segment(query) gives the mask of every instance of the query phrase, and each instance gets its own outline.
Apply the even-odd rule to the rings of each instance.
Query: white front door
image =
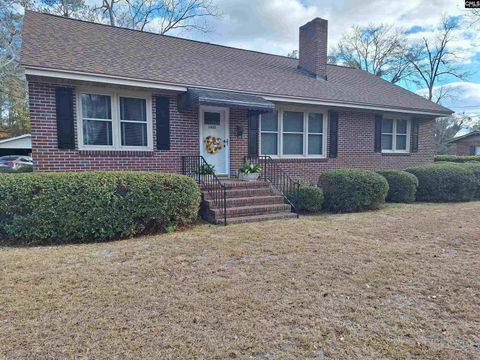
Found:
[[[208,164],[213,165],[216,174],[223,175],[229,175],[229,149],[228,108],[205,107],[200,107],[200,154],[204,157]]]

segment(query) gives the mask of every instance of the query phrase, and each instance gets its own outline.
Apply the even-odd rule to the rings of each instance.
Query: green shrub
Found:
[[[467,201],[472,199],[475,191],[475,177],[473,171],[467,168],[463,164],[447,163],[440,163],[432,164],[415,167],[406,170],[416,176],[419,182],[416,197],[418,201],[442,202],[461,201]]]
[[[298,194],[297,206],[298,210],[310,212],[316,212],[321,211],[324,200],[324,194],[322,189],[318,187],[314,186],[305,186],[300,188]]]
[[[464,163],[461,165],[472,171],[474,175],[475,181],[475,189],[473,193],[473,199],[480,199],[480,163],[478,162],[466,162],[468,163]]]
[[[451,162],[462,163],[476,161],[480,162],[480,156],[466,156],[446,155],[436,155],[435,158],[435,162]]]
[[[74,242],[103,241],[134,236],[134,235],[173,228],[191,223],[197,218],[201,194],[197,184],[191,179],[182,175],[139,172],[84,172],[82,173],[45,173],[19,174],[15,176],[0,176],[0,236],[10,240],[38,244],[54,244]]]
[[[325,208],[335,212],[349,212],[376,209],[384,203],[388,188],[387,180],[382,176],[373,172],[353,169],[340,169],[328,171],[320,176],[319,185],[323,188],[325,196]]]
[[[393,202],[406,203],[410,203],[415,201],[415,195],[417,190],[418,184],[418,179],[412,174],[405,171],[397,170],[388,170],[377,172],[381,175],[385,177],[389,185],[389,189],[386,198],[387,201]]]

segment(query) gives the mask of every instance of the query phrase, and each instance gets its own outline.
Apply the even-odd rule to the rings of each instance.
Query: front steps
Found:
[[[266,181],[254,181],[250,182],[237,180],[221,180],[226,188],[226,204],[227,224],[241,223],[277,219],[292,218],[297,217],[297,214],[291,212],[291,206],[284,203],[283,196],[274,191]],[[208,192],[202,189],[202,195],[203,199],[201,213],[203,218],[212,223],[217,224],[224,224],[224,217],[223,210],[216,207],[214,202],[209,196]]]

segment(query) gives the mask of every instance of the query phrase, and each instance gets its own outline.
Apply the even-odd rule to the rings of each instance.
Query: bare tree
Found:
[[[435,87],[439,85],[445,77],[455,77],[463,80],[467,78],[469,73],[462,70],[457,61],[460,60],[450,48],[451,44],[454,39],[454,30],[458,28],[458,23],[452,18],[444,17],[436,34],[433,38],[424,37],[410,48],[406,56],[407,60],[413,67],[420,83],[428,90],[427,98],[433,101],[440,102],[445,96],[441,91],[439,96],[435,99]]]
[[[102,5],[96,8],[101,14],[113,26],[121,26],[143,31],[150,27],[150,29],[159,33],[164,34],[175,29],[192,30],[206,32],[208,29],[206,21],[207,17],[218,16],[219,13],[212,0],[103,0]]]
[[[450,142],[455,136],[464,126],[467,122],[471,121],[470,117],[464,114],[462,115],[457,115],[455,114],[448,117],[444,117],[436,119],[435,130],[435,138],[436,150],[438,154],[447,154],[451,151],[452,145]]]
[[[412,73],[412,69],[411,65],[404,57],[407,48],[407,44],[405,34],[398,28],[391,25],[382,24],[378,25],[371,24],[365,27],[357,26],[353,26],[348,32],[344,34],[334,51],[334,55],[338,62],[345,64],[349,66],[367,71],[377,76],[384,78],[392,83],[396,83],[401,80],[409,77]]]
[[[19,64],[19,55],[22,15],[14,9],[12,1],[4,0],[0,0],[0,125],[10,131],[15,135],[27,131],[29,127],[28,120],[28,114],[26,96],[26,85],[25,78]]]

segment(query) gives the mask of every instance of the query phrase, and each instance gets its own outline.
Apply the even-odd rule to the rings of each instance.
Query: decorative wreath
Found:
[[[213,154],[219,152],[222,147],[221,139],[220,137],[212,136],[207,136],[204,141],[208,153]]]

